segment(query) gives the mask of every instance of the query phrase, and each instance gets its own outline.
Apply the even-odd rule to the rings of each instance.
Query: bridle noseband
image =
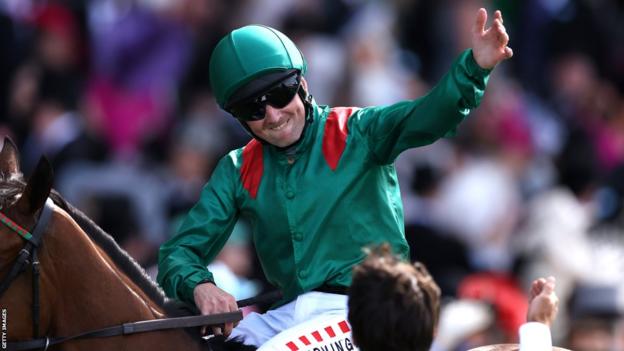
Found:
[[[32,233],[22,227],[13,221],[0,211],[0,221],[23,238],[26,242],[24,246],[20,251],[9,272],[0,283],[0,296],[1,298],[16,277],[25,270],[25,266],[30,264],[32,268],[32,282],[33,302],[32,307],[33,329],[34,338],[39,338],[40,310],[40,302],[39,283],[40,271],[37,250],[41,244],[43,235],[52,215],[54,207],[53,201],[48,197],[41,211]]]

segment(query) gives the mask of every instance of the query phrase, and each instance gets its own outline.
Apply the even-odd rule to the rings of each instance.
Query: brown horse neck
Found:
[[[126,274],[121,271],[107,254],[93,242],[68,214],[58,210],[52,223],[53,234],[46,238],[41,254],[42,280],[42,309],[49,319],[48,335],[65,336],[128,322],[161,318],[165,316],[164,310],[148,297]],[[115,337],[75,342],[76,345],[89,345],[88,350],[104,349],[137,350],[145,349],[154,350],[168,350],[178,349],[191,350],[200,349],[200,345],[181,329],[167,332],[153,332],[123,337]]]

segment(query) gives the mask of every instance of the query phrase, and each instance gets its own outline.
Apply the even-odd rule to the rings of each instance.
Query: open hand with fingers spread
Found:
[[[234,297],[211,283],[203,283],[196,286],[193,292],[195,303],[203,315],[215,314],[220,313],[234,312],[238,310],[238,306]],[[236,325],[232,323],[227,323],[222,327],[213,326],[212,329],[214,335],[222,335],[229,336],[233,329]],[[201,331],[202,335],[206,335],[206,326]]]
[[[559,300],[554,290],[555,288],[555,278],[551,276],[547,278],[540,278],[533,281],[530,292],[529,301],[529,307],[527,315],[527,321],[532,322],[539,322],[545,324],[550,327],[555,320],[558,310]]]
[[[495,12],[493,21],[490,28],[485,28],[487,20],[487,11],[482,8],[478,11],[475,23],[472,29],[472,46],[474,58],[479,66],[486,69],[490,69],[500,62],[511,57],[513,54],[512,48],[508,47],[509,37],[503,24],[503,19],[500,11]]]

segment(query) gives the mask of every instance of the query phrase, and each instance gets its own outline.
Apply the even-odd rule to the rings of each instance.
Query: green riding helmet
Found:
[[[291,40],[282,33],[270,27],[259,25],[249,25],[235,30],[220,40],[213,52],[210,61],[210,79],[213,92],[220,107],[224,108],[229,99],[236,91],[247,83],[264,74],[273,71],[293,69],[300,70],[303,75],[306,70],[306,62],[302,54]]]

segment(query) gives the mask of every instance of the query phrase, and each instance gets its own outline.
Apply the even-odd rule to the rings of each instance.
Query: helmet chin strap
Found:
[[[297,94],[301,99],[304,105],[304,109],[306,114],[304,127],[298,140],[292,144],[288,146],[284,147],[279,147],[274,145],[255,135],[251,129],[246,122],[241,120],[237,119],[239,122],[247,132],[249,134],[255,139],[264,144],[268,145],[272,145],[279,149],[288,152],[292,148],[299,144],[303,137],[309,124],[313,122],[314,119],[313,106],[312,102],[314,97],[310,94],[302,87],[302,88],[298,90]]]
[[[304,105],[306,112],[306,124],[312,122],[314,117],[312,101],[313,101],[313,96],[306,91],[306,90],[302,88],[303,89],[299,89],[298,94],[300,97]]]

